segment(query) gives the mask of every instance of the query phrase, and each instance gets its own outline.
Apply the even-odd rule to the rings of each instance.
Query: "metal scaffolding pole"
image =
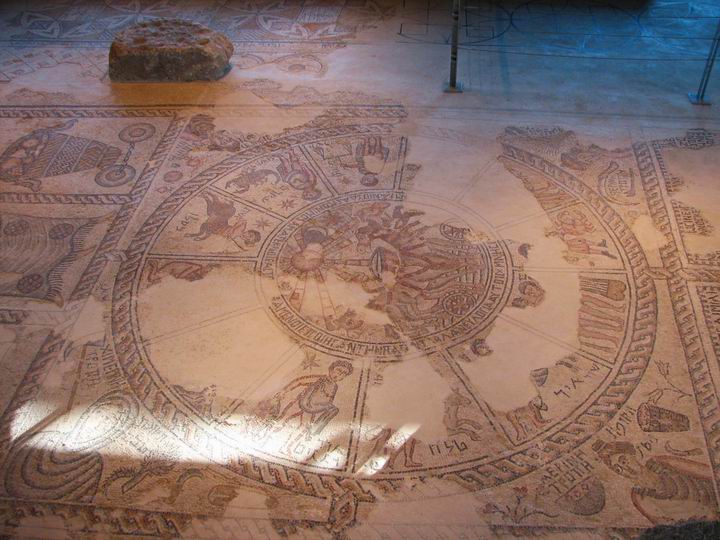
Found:
[[[688,94],[691,103],[698,105],[710,105],[710,102],[705,101],[705,94],[709,80],[718,51],[720,47],[720,20],[719,18],[715,34],[711,46],[702,77],[697,92]]]
[[[452,16],[453,20],[451,43],[450,74],[448,86],[446,87],[445,91],[451,93],[457,93],[462,92],[462,85],[457,82],[457,68],[458,48],[459,26],[459,0],[453,0]]]

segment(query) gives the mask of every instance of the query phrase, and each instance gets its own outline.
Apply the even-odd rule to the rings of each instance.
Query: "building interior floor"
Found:
[[[21,538],[454,539],[496,538],[635,539],[654,526],[720,517],[720,65],[709,81],[706,106],[691,104],[686,94],[697,89],[720,15],[718,1],[463,1],[460,6],[459,94],[444,92],[450,71],[451,0],[5,0],[0,7],[0,536]],[[108,79],[108,49],[115,33],[131,24],[163,17],[192,20],[228,35],[234,46],[231,71],[217,82],[119,83]]]

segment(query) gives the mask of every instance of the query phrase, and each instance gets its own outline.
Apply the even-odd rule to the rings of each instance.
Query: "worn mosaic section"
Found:
[[[263,1],[257,2],[192,2],[171,0],[152,2],[110,2],[100,3],[91,1],[50,3],[36,2],[19,3],[4,10],[0,28],[0,40],[8,46],[0,48],[0,84],[25,80],[29,76],[45,70],[59,71],[70,66],[78,67],[77,76],[88,81],[107,80],[107,48],[116,33],[131,25],[160,18],[181,18],[205,25],[228,36],[234,42],[237,53],[231,61],[238,70],[252,70],[263,67],[280,73],[316,77],[324,76],[328,68],[327,55],[379,26],[397,11],[393,2],[362,1],[318,2]]]
[[[716,132],[692,129],[682,136],[609,149],[565,128],[511,126],[495,135],[495,173],[519,198],[513,202],[493,180],[435,183],[413,146],[440,139],[448,149],[476,144],[473,138],[429,128],[406,135],[407,110],[380,99],[344,93],[324,95],[331,108],[311,122],[268,136],[231,129],[210,109],[6,109],[3,114],[2,273],[4,356],[21,359],[2,418],[4,520],[7,530],[29,531],[52,516],[52,527],[144,535],[198,535],[209,526],[259,528],[272,535],[383,534],[372,522],[383,506],[457,498],[472,517],[468,534],[550,534],[593,530],[612,515],[618,534],[629,536],[650,525],[717,516],[717,415],[718,285],[712,248],[715,217],[690,203],[700,177],[688,177],[676,166],[715,145]],[[251,91],[278,106],[301,106],[319,99],[312,91],[255,84]],[[513,398],[502,400],[486,381],[496,376],[498,360]],[[693,237],[703,237],[704,253],[687,249]],[[491,190],[498,191],[492,220],[486,217]],[[33,326],[49,328],[34,339],[34,354],[23,336],[38,335]],[[568,321],[571,334],[561,336],[553,327]],[[558,320],[547,323],[544,309],[551,309]],[[662,238],[651,247],[647,232]]]

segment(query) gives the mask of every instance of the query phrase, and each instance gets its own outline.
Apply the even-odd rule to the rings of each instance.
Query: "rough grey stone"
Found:
[[[152,21],[136,24],[125,29],[117,34],[110,48],[109,61],[109,75],[113,81],[174,81],[217,80],[230,70],[229,60],[233,52],[233,45],[227,37],[204,26],[188,21],[177,19],[157,19]]]

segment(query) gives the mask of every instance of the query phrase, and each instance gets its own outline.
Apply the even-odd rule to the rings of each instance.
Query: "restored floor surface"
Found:
[[[465,93],[442,93],[448,70],[449,2],[428,0],[85,1],[3,2],[0,17],[0,534],[36,538],[153,537],[224,538],[636,538],[648,526],[692,519],[718,519],[720,459],[720,106],[693,107],[685,96],[697,86],[720,10],[718,2],[537,2],[469,3],[463,8],[459,73]],[[164,16],[186,17],[227,33],[236,49],[231,73],[216,83],[114,84],[107,80],[107,48],[115,32],[133,22]],[[720,74],[715,74],[707,95],[720,101]]]

